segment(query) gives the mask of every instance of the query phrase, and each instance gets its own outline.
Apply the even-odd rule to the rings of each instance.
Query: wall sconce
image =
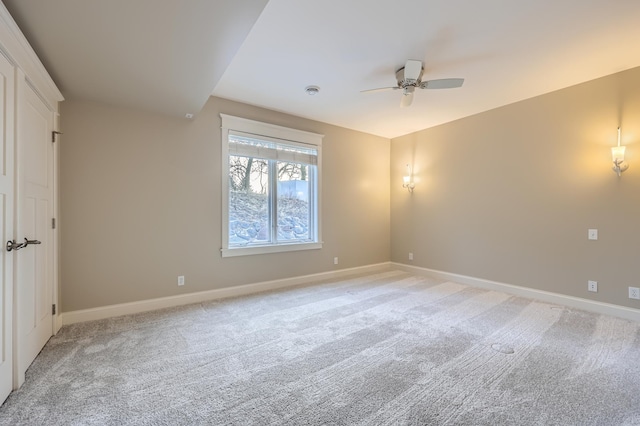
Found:
[[[618,142],[617,147],[611,147],[613,162],[614,166],[612,167],[613,171],[617,173],[618,177],[620,177],[621,173],[627,170],[629,166],[628,164],[624,162],[624,158],[625,152],[626,147],[620,145],[620,127],[618,127]]]
[[[406,166],[407,171],[407,175],[403,176],[403,188],[407,188],[409,192],[412,193],[415,186],[415,184],[413,181],[412,176],[412,172],[410,167],[408,163]]]

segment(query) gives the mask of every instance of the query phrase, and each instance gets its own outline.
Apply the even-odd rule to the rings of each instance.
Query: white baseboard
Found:
[[[54,326],[54,335],[58,333],[61,328],[63,324],[63,319],[61,315],[55,315],[53,316]]]
[[[409,265],[393,262],[390,263],[393,268],[416,274],[439,279],[443,279],[466,285],[492,290],[499,291],[519,296],[536,299],[551,303],[558,304],[602,314],[614,316],[638,322],[640,322],[640,310],[622,306],[585,299],[561,294],[508,284],[462,275]]]
[[[328,279],[337,278],[360,273],[372,273],[386,270],[390,268],[390,262],[376,264],[302,276],[256,283],[173,296],[113,305],[67,312],[63,312],[60,316],[62,325],[67,325],[76,323],[144,312],[154,310],[196,303],[218,299],[246,295],[281,288],[294,286]]]

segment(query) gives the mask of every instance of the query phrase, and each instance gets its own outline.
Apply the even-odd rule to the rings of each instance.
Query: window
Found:
[[[321,248],[319,212],[320,208],[320,172],[322,135],[286,128],[222,114],[222,161],[223,227],[222,257]]]

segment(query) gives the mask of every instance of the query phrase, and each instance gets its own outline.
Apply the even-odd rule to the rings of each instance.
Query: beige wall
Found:
[[[640,302],[627,299],[627,287],[640,285],[640,69],[634,69],[392,140],[385,139],[213,97],[193,121],[69,99],[62,104],[61,181],[61,291],[63,312],[360,266],[391,260],[402,263],[638,308]],[[323,134],[323,250],[222,259],[220,255],[220,112]],[[617,125],[621,124],[630,168],[620,179],[610,170],[610,147],[615,144]],[[400,186],[407,162],[414,166],[416,187],[412,195]],[[589,279],[599,281],[599,293],[588,293],[585,286]],[[599,228],[599,241],[587,241],[587,228]],[[186,275],[185,287],[176,286],[177,275]],[[340,266],[331,263],[334,256],[340,257]],[[415,253],[413,262],[407,261],[409,251]]]
[[[391,251],[392,261],[638,308],[640,301],[628,299],[628,286],[640,286],[640,67],[392,140],[391,145]],[[615,145],[618,124],[621,128],[630,168],[619,179],[611,170],[610,146]],[[412,196],[400,186],[405,163],[413,163],[416,173],[416,188]],[[599,228],[599,241],[587,241],[587,228]],[[587,279],[599,281],[598,294],[587,292]],[[408,252],[414,252],[414,262],[408,262]]]
[[[61,125],[64,136],[61,146],[61,291],[63,312],[316,273],[389,261],[390,234],[389,187],[390,140],[217,98],[212,98],[193,121],[113,107],[102,104],[69,100],[62,104]],[[322,222],[324,247],[320,250],[221,259],[221,197],[220,112],[323,134]],[[177,275],[186,275],[186,286],[177,287]],[[340,258],[339,266],[332,265],[334,255]]]

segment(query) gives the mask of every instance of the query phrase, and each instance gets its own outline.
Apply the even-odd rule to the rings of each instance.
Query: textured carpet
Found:
[[[438,281],[397,271],[391,271],[268,293],[67,326],[52,338],[27,372],[26,383],[0,407],[0,424],[52,425],[492,425],[640,425],[640,324],[633,322],[449,282]]]

